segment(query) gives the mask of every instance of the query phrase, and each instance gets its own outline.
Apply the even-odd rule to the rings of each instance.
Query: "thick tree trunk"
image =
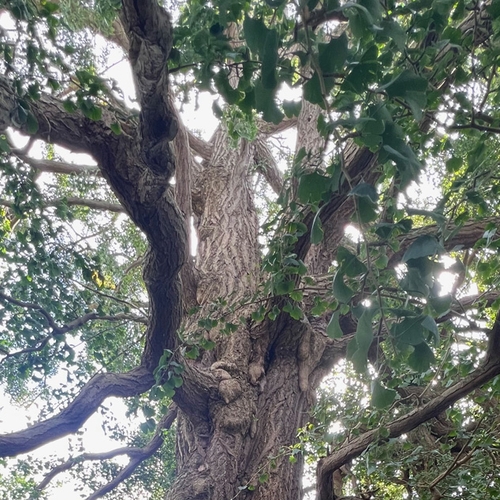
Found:
[[[313,388],[318,377],[305,374],[306,382],[301,388],[300,379],[304,375],[298,351],[302,340],[311,328],[283,317],[274,322],[255,323],[238,321],[239,316],[249,316],[250,308],[246,306],[230,318],[239,328],[229,336],[213,330],[205,336],[216,343],[214,350],[205,352],[201,359],[189,363],[184,376],[184,385],[175,397],[179,406],[177,456],[178,478],[167,496],[168,500],[208,499],[227,500],[234,498],[271,499],[298,499],[301,495],[301,461],[289,461],[290,446],[296,443],[297,429],[306,423],[313,400]],[[198,239],[197,268],[199,275],[197,299],[202,309],[194,317],[188,318],[187,331],[196,330],[199,319],[209,316],[218,298],[235,305],[241,299],[249,299],[257,290],[259,279],[258,221],[252,193],[251,176],[257,154],[253,144],[241,140],[237,149],[231,149],[224,130],[219,128],[211,142],[212,155],[194,181],[193,209],[197,222]],[[319,345],[315,359],[318,363],[325,346]]]

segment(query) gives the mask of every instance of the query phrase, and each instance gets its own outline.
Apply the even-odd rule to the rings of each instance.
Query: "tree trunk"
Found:
[[[326,345],[310,341],[310,325],[288,321],[288,316],[260,323],[238,321],[241,316],[249,317],[251,307],[243,306],[230,318],[239,328],[229,336],[215,329],[205,332],[205,338],[214,341],[217,347],[204,353],[200,360],[188,362],[184,376],[184,384],[174,398],[179,405],[177,454],[178,479],[167,495],[167,500],[196,499],[227,500],[234,498],[271,499],[297,499],[301,497],[302,460],[290,460],[291,446],[297,442],[297,429],[306,423],[313,400],[313,392],[319,377],[308,368],[304,385],[299,382],[304,371],[299,352],[304,338],[309,339],[306,350],[316,349],[314,360],[318,363]],[[212,155],[194,181],[195,198],[193,204],[199,240],[197,258],[198,281],[197,299],[202,309],[187,321],[186,332],[195,331],[200,319],[210,316],[215,302],[221,298],[234,305],[242,299],[249,300],[257,290],[260,276],[260,259],[258,245],[258,223],[251,184],[257,153],[252,143],[242,140],[237,148],[231,149],[225,130],[221,127],[212,138]]]

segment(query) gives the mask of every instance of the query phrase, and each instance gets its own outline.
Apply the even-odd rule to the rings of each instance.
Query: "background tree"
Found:
[[[44,403],[38,421],[26,429],[0,436],[0,457],[15,457],[78,430],[111,396],[126,398],[130,415],[142,409],[141,432],[126,436],[127,446],[104,454],[76,453],[67,461],[20,459],[1,485],[13,497],[39,497],[60,471],[73,470],[94,492],[87,498],[99,498],[139,471],[120,493],[173,499],[295,499],[314,492],[319,500],[347,498],[497,498],[499,490],[496,476],[500,358],[498,224],[498,28],[499,2],[394,1],[220,2],[216,5],[195,1],[164,7],[153,1],[14,1],[0,3],[4,22],[1,34],[0,118],[2,161],[2,251],[1,370],[6,392],[18,403],[35,398]],[[175,105],[204,90],[222,97],[213,107],[221,123],[208,142],[186,129]],[[119,85],[98,74],[107,54],[95,40],[105,40],[123,49],[132,69],[138,107],[127,105]],[[297,131],[295,149],[283,172],[269,140],[292,127]],[[90,155],[98,166],[68,163],[55,146]],[[108,459],[126,454],[130,461],[124,468],[105,462],[98,475],[84,464]],[[304,462],[315,465],[311,486],[302,486]],[[20,149],[10,138],[14,130],[31,139]],[[283,100],[279,91],[287,86],[296,89],[296,100]],[[175,423],[176,437],[174,478],[171,428]],[[36,159],[34,144],[44,144],[44,159]],[[117,436],[125,431],[111,421],[106,426]],[[189,239],[195,233],[196,257],[191,259]]]

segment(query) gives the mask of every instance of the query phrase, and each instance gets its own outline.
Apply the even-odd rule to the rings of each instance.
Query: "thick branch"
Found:
[[[445,390],[439,395],[405,415],[384,426],[388,433],[388,438],[396,438],[414,429],[423,423],[438,415],[457,401],[466,396],[489,381],[500,373],[500,312],[496,318],[495,324],[491,331],[487,357],[483,365],[459,382]],[[378,428],[364,433],[351,441],[332,454],[320,460],[317,467],[318,485],[318,500],[331,500],[331,493],[328,487],[329,477],[334,471],[358,456],[370,445],[380,437],[380,429]]]
[[[136,396],[149,390],[154,385],[154,378],[149,370],[143,367],[139,367],[126,373],[120,374],[109,373],[99,374],[93,377],[70,404],[58,414],[42,422],[35,424],[24,430],[8,434],[0,435],[0,457],[14,456],[31,451],[45,444],[77,431],[91,415],[92,416],[105,399],[113,396],[122,398]]]
[[[192,150],[199,156],[204,160],[209,161],[211,158],[213,149],[211,145],[202,139],[194,135],[192,132],[188,131],[189,141],[189,145]]]
[[[40,172],[44,172],[62,174],[88,174],[101,175],[98,166],[88,165],[81,165],[60,161],[40,159],[35,159],[26,155],[18,154],[14,151],[15,154],[34,169]]]
[[[75,152],[82,152],[94,156],[97,150],[107,150],[118,142],[118,138],[108,126],[114,119],[103,109],[103,121],[92,121],[79,112],[69,113],[65,111],[61,101],[55,97],[43,94],[39,100],[30,102],[30,109],[38,123],[38,130],[34,133],[29,133],[26,124],[18,119],[18,108],[16,94],[9,80],[5,76],[0,76],[0,132],[4,131],[11,126],[27,134],[50,143],[57,144]]]
[[[172,404],[169,408],[166,414],[159,423],[153,437],[147,445],[141,448],[135,447],[123,447],[108,452],[98,453],[83,453],[82,455],[70,459],[53,469],[36,488],[38,491],[42,491],[57,475],[70,469],[76,464],[85,461],[97,461],[108,460],[117,456],[126,455],[130,457],[129,463],[120,472],[117,476],[93,494],[89,496],[87,500],[97,499],[109,492],[130,476],[141,463],[149,458],[160,448],[163,443],[163,433],[171,427],[177,415],[177,407]]]
[[[500,224],[500,217],[490,217],[479,220],[472,220],[468,221],[459,227],[449,224],[446,228],[446,234],[451,236],[444,240],[444,245],[447,251],[462,250],[473,248],[477,241],[483,238],[487,226],[492,224],[498,227]],[[388,266],[393,267],[399,263],[403,255],[410,245],[418,238],[424,235],[431,234],[437,234],[439,228],[434,224],[414,230],[403,238],[400,243],[400,249],[390,257]]]
[[[283,176],[276,163],[269,147],[264,137],[259,137],[251,143],[254,151],[254,159],[257,169],[264,177],[275,193],[279,195],[283,186]]]
[[[86,199],[73,197],[44,201],[43,206],[48,207],[52,207],[60,205],[77,206],[87,207],[94,210],[118,213],[124,213],[125,211],[124,207],[118,203],[114,203],[97,200]],[[0,199],[0,205],[12,208],[16,205],[14,202],[2,199]]]

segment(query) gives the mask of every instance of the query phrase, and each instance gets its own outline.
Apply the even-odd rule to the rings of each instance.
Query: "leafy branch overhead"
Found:
[[[337,1],[185,1],[181,6],[151,0],[0,1],[0,375],[5,398],[24,409],[36,401],[40,414],[28,428],[11,427],[0,436],[0,454],[8,471],[0,479],[0,492],[7,498],[34,498],[56,490],[58,474],[70,474],[84,496],[184,500],[311,498],[301,481],[305,470],[319,500],[350,498],[497,498],[499,361],[499,153],[498,70],[500,1]],[[79,433],[93,415],[101,415],[103,427],[119,444],[103,454],[85,449]],[[69,453],[42,459],[43,445],[66,436]],[[217,123],[213,130],[188,130],[188,121],[203,129],[212,111]],[[122,467],[112,459],[127,454],[130,463]]]

